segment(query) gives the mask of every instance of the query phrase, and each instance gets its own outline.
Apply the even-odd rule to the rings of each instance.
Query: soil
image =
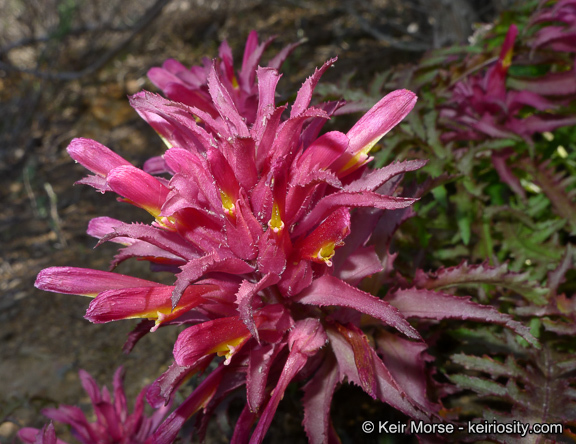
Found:
[[[89,300],[81,297],[42,292],[34,288],[35,277],[42,268],[68,265],[106,270],[115,252],[114,244],[94,248],[96,241],[85,233],[89,219],[104,215],[127,221],[148,221],[146,214],[108,195],[103,195],[86,186],[72,186],[87,172],[69,158],[64,149],[73,137],[86,137],[98,140],[138,166],[162,149],[162,142],[129,106],[126,96],[143,88],[155,90],[146,77],[147,70],[172,56],[187,65],[198,64],[202,56],[215,57],[220,40],[227,38],[239,62],[248,31],[257,28],[262,38],[278,35],[265,60],[287,43],[308,38],[286,63],[280,89],[293,92],[322,62],[338,54],[339,62],[322,79],[327,83],[355,70],[354,84],[367,83],[375,73],[400,63],[416,61],[422,52],[398,50],[374,39],[349,12],[345,2],[319,0],[270,2],[260,1],[171,1],[160,16],[97,73],[70,80],[43,79],[37,75],[0,69],[1,122],[0,127],[0,252],[0,440],[5,443],[15,442],[15,432],[22,426],[40,427],[46,422],[39,410],[64,403],[89,407],[89,400],[79,384],[78,369],[87,369],[99,383],[111,386],[113,372],[120,365],[125,366],[127,399],[134,399],[140,390],[155,379],[172,362],[172,347],[179,329],[165,328],[146,336],[128,356],[121,352],[127,334],[137,323],[130,321],[94,325],[83,319]],[[80,34],[62,38],[57,45],[32,45],[19,52],[0,51],[0,61],[59,72],[80,71],[120,38],[116,34],[90,41],[92,34]],[[373,417],[380,406],[356,388],[344,388],[337,396],[332,415],[344,442],[358,442],[361,419]],[[357,12],[372,25],[395,33],[414,23],[423,30],[427,25],[419,14],[392,1],[382,0],[362,3]],[[298,392],[286,395],[269,435],[271,442],[304,441]],[[33,14],[26,18],[27,10],[12,11],[15,18],[11,28],[0,26],[7,34],[2,43],[26,37],[25,29],[32,29]],[[151,279],[168,278],[151,274],[144,262],[127,261],[116,271]],[[227,442],[233,426],[224,419],[210,428],[208,442]],[[138,16],[152,2],[124,2]],[[56,429],[61,438],[73,442],[65,427]],[[7,12],[12,2],[5,0],[0,2]]]

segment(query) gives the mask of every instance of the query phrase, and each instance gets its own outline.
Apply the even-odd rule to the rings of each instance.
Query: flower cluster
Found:
[[[416,199],[394,196],[403,173],[423,167],[423,160],[404,161],[373,171],[367,169],[372,147],[408,114],[416,102],[415,94],[405,90],[393,91],[378,102],[346,133],[334,131],[318,135],[337,105],[310,106],[314,87],[335,59],[328,61],[303,83],[291,107],[275,104],[276,86],[280,78],[276,65],[255,68],[263,47],[251,33],[239,76],[234,75],[227,45],[221,46],[221,61],[186,70],[170,62],[150,75],[178,102],[144,91],[130,98],[131,105],[159,134],[169,148],[146,172],[135,167],[103,145],[88,139],[74,139],[68,148],[70,156],[94,174],[80,181],[102,192],[115,191],[123,200],[147,211],[155,220],[150,224],[128,224],[105,216],[91,221],[87,232],[101,240],[123,244],[111,267],[131,257],[151,262],[153,269],[174,272],[173,286],[109,272],[67,267],[48,268],[40,273],[35,286],[45,290],[93,297],[85,317],[96,324],[130,318],[143,318],[125,346],[129,349],[148,332],[167,325],[186,325],[174,345],[175,363],[149,388],[147,399],[155,408],[169,402],[176,388],[215,361],[217,366],[164,422],[148,442],[171,443],[187,420],[198,413],[201,436],[211,412],[229,394],[245,386],[247,403],[236,424],[232,442],[261,442],[290,381],[304,379],[304,427],[311,442],[324,442],[336,436],[330,420],[330,403],[337,385],[345,380],[361,387],[365,392],[414,418],[429,419],[440,408],[427,399],[423,355],[426,345],[406,317],[488,319],[527,333],[505,316],[460,297],[426,290],[408,289],[391,294],[388,302],[358,288],[363,278],[383,271],[383,261],[369,242],[373,229],[390,211],[408,208]],[[369,218],[355,217],[366,213],[358,210],[372,209]]]
[[[576,122],[573,118],[553,117],[544,114],[548,111],[558,109],[559,104],[534,91],[526,89],[520,90],[509,89],[506,84],[508,71],[512,63],[514,44],[518,31],[517,25],[511,25],[507,34],[498,59],[485,73],[471,76],[457,83],[454,87],[451,104],[443,110],[442,114],[444,118],[467,125],[470,129],[443,134],[443,140],[480,140],[490,138],[515,138],[519,135],[527,144],[532,144],[532,136],[538,132],[550,131],[562,126]],[[521,111],[526,107],[532,107],[536,112],[526,116]]]
[[[100,391],[95,380],[84,369],[79,372],[81,382],[92,403],[96,421],[91,423],[87,419],[84,413],[79,407],[63,405],[57,408],[44,409],[42,413],[51,420],[70,425],[74,437],[83,444],[104,443],[136,444],[144,442],[151,436],[168,412],[169,406],[161,406],[148,418],[144,413],[144,399],[147,389],[142,390],[135,403],[134,412],[130,414],[127,407],[127,402],[123,387],[124,372],[121,366],[116,370],[113,381],[113,397],[105,386]],[[23,428],[18,432],[18,436],[24,443],[33,444],[67,444],[56,437],[54,425],[50,423],[41,430],[30,428]]]
[[[545,25],[537,30],[533,36],[531,46],[536,49],[544,48],[559,52],[576,53],[576,2],[573,0],[559,0],[547,7],[546,8],[547,1],[542,1],[539,9],[533,16],[530,21],[531,26]]]
[[[522,141],[533,148],[535,133],[541,133],[576,124],[574,115],[562,113],[562,108],[569,104],[566,95],[576,93],[576,77],[572,61],[563,60],[565,55],[558,51],[575,51],[573,35],[576,24],[576,4],[570,0],[562,0],[552,7],[542,9],[533,16],[525,31],[533,33],[524,52],[529,52],[528,57],[520,58],[519,65],[540,64],[539,72],[547,65],[554,67],[547,74],[528,77],[510,77],[509,70],[513,61],[515,43],[519,28],[513,24],[509,27],[497,61],[484,72],[468,76],[454,85],[449,102],[441,111],[442,118],[451,130],[442,135],[443,141],[488,140],[492,138]],[[506,183],[520,196],[526,196],[519,181],[512,173],[507,161],[515,152],[511,147],[492,152],[492,162],[502,181]],[[558,25],[538,29],[539,25],[551,22]]]

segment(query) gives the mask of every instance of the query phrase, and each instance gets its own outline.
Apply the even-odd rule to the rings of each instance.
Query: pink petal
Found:
[[[329,216],[313,231],[307,236],[297,242],[293,247],[299,251],[300,258],[332,266],[331,259],[335,253],[335,249],[343,244],[343,241],[350,232],[350,214],[348,208],[339,208]]]
[[[288,45],[275,55],[272,60],[271,59],[267,66],[278,70],[290,54],[299,46],[305,41],[305,39],[301,40],[301,41],[294,43]]]
[[[260,237],[258,245],[258,258],[257,260],[259,273],[281,275],[286,267],[286,250],[290,240],[289,235],[285,232],[288,230],[283,230],[279,233],[275,233],[272,229],[269,229]]]
[[[518,33],[517,25],[513,24],[510,26],[503,44],[498,61],[488,72],[485,79],[485,91],[497,97],[502,97],[506,95],[505,84],[505,78],[512,60],[513,49],[515,40]]]
[[[209,167],[202,155],[195,154],[180,148],[171,148],[165,153],[164,157],[167,165],[177,173],[182,173],[175,175],[171,182],[171,187],[178,189],[182,196],[186,196],[185,191],[191,186],[191,182],[197,184],[198,190],[208,203],[216,210],[221,207],[222,201],[217,188],[214,183],[214,179],[209,172]],[[178,177],[185,179],[181,191],[177,181]]]
[[[124,374],[125,374],[124,370],[121,365],[115,372],[113,377],[114,397],[114,405],[115,411],[117,416],[120,420],[122,422],[126,421],[128,412],[127,408],[127,404],[126,397],[123,386]]]
[[[180,83],[181,79],[177,76],[178,72],[187,70],[180,62],[173,59],[167,59],[163,64],[162,68],[156,67],[151,68],[147,73],[148,77],[153,84],[163,91],[169,83]]]
[[[129,288],[134,287],[162,287],[162,284],[133,277],[110,272],[73,267],[51,267],[41,271],[38,275],[35,284],[36,288],[47,291],[68,294],[73,294],[93,297],[102,292],[108,290]]]
[[[371,148],[386,134],[402,120],[411,111],[415,104],[417,99],[415,94],[407,90],[398,90],[390,93],[383,98],[375,105],[348,131],[347,135],[350,142],[347,150],[331,167],[341,177],[352,172],[367,161],[367,155]]]
[[[155,156],[146,160],[142,168],[146,173],[153,175],[157,175],[167,173],[173,174],[174,172],[170,170],[167,166],[163,156]]]
[[[327,169],[348,147],[349,140],[346,135],[337,131],[333,131],[325,134],[314,141],[304,152],[298,160],[296,164],[297,168],[296,174],[303,177],[310,171],[320,169]]]
[[[179,335],[174,347],[174,355],[177,365],[184,366],[194,365],[198,359],[213,353],[217,353],[220,355],[226,355],[228,363],[231,358],[244,343],[251,338],[251,334],[244,324],[238,316],[221,318],[195,325],[186,329]]]
[[[201,252],[193,244],[186,242],[184,238],[177,233],[152,226],[143,224],[128,224],[122,223],[122,225],[117,226],[113,232],[108,234],[102,238],[98,244],[120,237],[121,238],[127,237],[153,245],[180,258],[189,260],[197,258]],[[140,242],[134,244],[139,246]],[[172,256],[167,255],[168,258]]]
[[[257,66],[266,48],[271,44],[274,39],[273,36],[258,46],[258,37],[256,32],[252,31],[249,36],[246,45],[241,69],[238,76],[239,85],[242,90],[247,92],[251,91],[255,79]]]
[[[227,243],[233,253],[240,258],[244,260],[252,260],[256,259],[258,252],[257,247],[259,239],[263,232],[262,227],[252,212],[247,197],[242,193],[239,200],[235,204],[236,208],[235,219],[235,223],[226,217],[226,235]]]
[[[170,99],[176,102],[180,102],[194,108],[196,113],[200,111],[211,118],[218,118],[218,113],[213,104],[208,93],[201,89],[192,89],[178,81],[173,83],[168,83],[163,89],[166,96]],[[154,122],[153,128],[156,129],[159,134],[164,135],[165,133],[165,129],[164,125],[150,116],[143,112],[138,112],[146,121],[150,123]]]
[[[73,406],[60,405],[60,407],[56,409],[55,408],[43,409],[42,414],[54,421],[70,425],[74,430],[75,434],[84,442],[98,442],[99,438],[98,434],[97,427],[92,427],[92,424],[88,422],[85,415],[79,407]]]
[[[334,323],[342,338],[346,340],[352,349],[354,357],[354,361],[361,388],[374,399],[377,399],[377,383],[374,368],[374,361],[373,350],[365,334],[357,327],[352,324],[343,325],[339,323]]]
[[[132,166],[119,166],[108,173],[107,181],[112,190],[125,198],[134,205],[144,209],[154,216],[158,216],[170,190],[157,179],[141,170]]]
[[[576,73],[574,69],[570,70],[571,71],[556,73],[549,73],[545,75],[534,78],[521,79],[513,78],[509,79],[510,86],[516,90],[533,92],[539,95],[558,96],[563,96],[576,93]]]
[[[252,137],[248,138],[241,138],[237,137],[232,139],[230,143],[222,141],[220,148],[234,172],[234,175],[240,185],[246,190],[250,190],[258,182],[258,173],[256,165],[256,142]]]
[[[104,323],[124,319],[141,318],[152,319],[156,322],[153,332],[163,323],[174,319],[205,302],[204,296],[219,290],[218,286],[197,284],[188,287],[184,292],[177,307],[172,310],[171,297],[174,287],[170,286],[143,288],[130,288],[119,290],[111,290],[103,292],[92,301],[86,313],[85,318],[94,323]]]
[[[92,172],[100,176],[105,177],[114,168],[125,165],[132,166],[129,162],[100,143],[90,139],[80,138],[74,138],[66,150],[74,160],[79,163]]]
[[[275,159],[286,159],[287,162],[291,162],[295,155],[299,146],[300,138],[302,131],[302,127],[306,121],[312,118],[329,119],[328,113],[319,108],[307,108],[296,116],[290,118],[281,124],[272,145],[270,152],[270,163],[274,163]]]
[[[277,84],[281,76],[276,69],[258,67],[257,73],[258,83],[258,106],[255,124],[250,128],[251,136],[256,142],[260,142],[271,114],[275,111],[275,93]]]
[[[210,116],[198,109],[179,103],[170,101],[158,95],[144,91],[130,97],[130,104],[139,114],[146,121],[169,143],[169,146],[175,146],[183,148],[196,152],[204,152],[213,142],[213,137],[198,125],[194,117],[196,114],[204,120],[209,118]]]
[[[249,440],[252,427],[257,418],[257,413],[252,411],[251,410],[248,404],[246,404],[239,417],[237,421],[235,426],[233,435],[231,439],[230,444],[244,444]]]
[[[312,283],[313,276],[313,272],[311,264],[309,261],[293,260],[290,257],[287,261],[286,268],[283,273],[281,280],[278,284],[278,286],[284,296],[290,297],[298,294]]]

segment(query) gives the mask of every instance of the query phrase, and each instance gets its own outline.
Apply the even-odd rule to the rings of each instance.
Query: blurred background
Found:
[[[227,39],[239,64],[248,32],[256,28],[262,39],[277,36],[263,61],[268,61],[283,45],[305,39],[284,65],[279,100],[290,100],[306,77],[329,58],[339,56],[339,62],[321,79],[324,84],[354,73],[351,82],[357,86],[367,85],[376,73],[398,65],[417,62],[428,49],[465,42],[480,23],[489,23],[511,0],[281,0],[0,0],[0,200],[3,204],[0,219],[0,441],[13,442],[16,431],[23,426],[41,427],[45,422],[39,410],[59,404],[89,403],[76,374],[84,367],[101,383],[110,385],[115,367],[125,365],[127,393],[132,399],[170,364],[177,329],[162,329],[144,338],[130,355],[122,355],[121,347],[136,321],[93,326],[82,318],[89,301],[80,297],[41,292],[33,287],[36,274],[45,267],[64,265],[106,269],[117,248],[108,244],[93,250],[96,241],[84,233],[90,218],[105,215],[126,221],[147,220],[147,214],[85,186],[73,186],[86,172],[68,157],[65,150],[72,137],[95,138],[138,166],[164,149],[159,137],[132,110],[126,97],[143,89],[156,90],[146,77],[147,70],[173,57],[188,66],[201,63],[201,57],[216,57],[220,41]],[[347,387],[337,395],[336,404],[345,408],[335,414],[350,431],[342,437],[353,441],[361,420],[376,406],[362,391]],[[304,440],[298,397],[287,394],[268,436],[274,443]],[[126,261],[116,271],[152,278],[145,264]],[[226,442],[231,426],[224,421],[210,431],[209,442]],[[355,396],[358,402],[338,402],[338,397],[345,401]],[[66,440],[66,431],[56,430]]]

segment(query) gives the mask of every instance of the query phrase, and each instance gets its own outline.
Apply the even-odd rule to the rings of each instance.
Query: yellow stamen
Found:
[[[502,61],[502,65],[506,70],[511,64],[511,63],[513,55],[513,48],[509,49],[511,50],[508,50],[504,57]]]
[[[240,344],[241,345],[246,339],[246,337],[239,337],[228,342],[220,344],[210,351],[209,354],[216,352],[218,356],[225,356],[226,358],[224,363],[225,365],[229,364],[233,354]]]
[[[159,133],[157,134],[159,135],[161,139],[168,148],[172,148],[173,146],[166,138]]]
[[[284,224],[281,218],[279,206],[275,203],[274,202],[273,206],[271,218],[269,222],[268,223],[269,228],[271,228],[275,233],[279,233],[284,227]]]
[[[176,231],[176,221],[174,217],[170,216],[168,217],[156,217],[156,222],[161,226],[166,229],[170,231]]]
[[[234,216],[235,205],[234,204],[232,200],[227,194],[222,191],[220,191],[222,202],[222,206],[224,211],[226,215]]]
[[[369,143],[359,151],[340,169],[339,173],[345,172],[355,167],[359,167],[368,161],[368,154],[374,146],[379,141],[381,137],[378,137]]]
[[[318,251],[317,258],[323,260],[326,264],[326,265],[330,267],[333,265],[331,259],[334,256],[335,252],[335,244],[332,242],[324,246]]]

